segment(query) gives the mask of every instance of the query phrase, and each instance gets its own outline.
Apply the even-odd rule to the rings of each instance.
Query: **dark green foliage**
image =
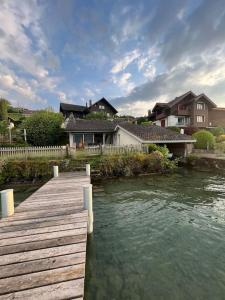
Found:
[[[215,142],[215,138],[212,133],[206,130],[201,130],[193,134],[193,137],[198,141],[195,144],[195,148],[198,149],[208,149],[206,150],[214,149]]]
[[[85,118],[91,120],[106,120],[107,118],[107,114],[104,112],[92,112],[88,114],[87,114]]]
[[[158,150],[150,154],[138,153],[133,153],[121,155],[112,155],[89,157],[85,157],[73,159],[53,159],[41,158],[21,160],[17,159],[11,160],[0,161],[0,183],[5,183],[14,181],[21,182],[43,180],[51,178],[52,174],[53,165],[58,165],[60,172],[77,171],[84,170],[86,163],[91,163],[91,168],[93,173],[97,173],[101,176],[132,176],[147,173],[162,173],[172,171],[176,168],[177,162],[175,161],[171,161],[164,157]]]
[[[29,144],[36,146],[45,146],[56,145],[60,144],[60,139],[61,141],[62,136],[64,136],[64,130],[60,128],[63,121],[63,117],[62,114],[46,111],[41,111],[33,114],[23,122],[22,127],[26,129],[27,131],[27,140]]]
[[[4,120],[5,121],[0,121],[0,134],[5,135],[7,132],[8,134],[8,122]]]
[[[8,119],[8,108],[9,104],[10,104],[8,100],[1,98],[0,99],[0,121],[7,121]]]
[[[213,135],[217,137],[221,135],[224,135],[225,131],[224,132],[224,128],[220,127],[214,127],[216,128],[211,128],[210,131]]]
[[[179,127],[171,126],[166,128],[169,129],[175,132],[180,133],[180,128]]]
[[[135,120],[137,120],[137,124],[143,124],[143,122],[148,122],[149,121],[147,117],[139,117]]]
[[[157,151],[163,154],[163,156],[167,158],[169,154],[169,151],[167,147],[165,146],[159,146],[155,144],[149,144],[148,147],[149,153],[151,153]]]
[[[176,167],[176,161],[170,161],[162,155],[162,153],[155,151],[150,154],[138,153],[132,153],[125,155],[113,155],[102,157],[99,163],[99,168],[101,176],[133,176],[146,173],[156,173],[154,172],[161,173],[168,172],[174,170]]]

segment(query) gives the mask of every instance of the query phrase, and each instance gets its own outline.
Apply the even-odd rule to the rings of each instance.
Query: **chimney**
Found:
[[[148,113],[148,118],[151,114],[151,110],[149,108]]]
[[[89,100],[89,107],[92,106],[92,100]]]
[[[86,103],[86,107],[88,107],[87,101]]]

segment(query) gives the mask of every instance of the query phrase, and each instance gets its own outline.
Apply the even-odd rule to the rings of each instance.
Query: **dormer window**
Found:
[[[201,102],[198,102],[197,105],[197,110],[204,110],[205,108],[205,104]]]

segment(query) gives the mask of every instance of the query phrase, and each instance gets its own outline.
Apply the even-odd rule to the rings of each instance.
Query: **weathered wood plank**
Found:
[[[78,223],[73,223],[53,226],[49,227],[45,227],[34,229],[29,228],[25,230],[14,231],[3,233],[1,233],[1,239],[15,238],[30,235],[34,235],[46,233],[63,231],[68,230],[80,228],[87,228],[87,223],[85,222],[82,222]]]
[[[85,252],[78,252],[80,253],[75,253],[53,257],[35,260],[26,262],[16,263],[9,265],[1,266],[0,278],[5,278],[18,275],[26,274],[48,270],[57,268],[65,266],[74,265],[78,264],[85,263]]]
[[[54,300],[58,300],[75,298],[79,297],[83,295],[84,284],[84,280],[83,278],[81,279],[73,280],[50,285],[18,292],[16,292],[0,296],[0,300]]]
[[[52,284],[70,280],[72,280],[84,277],[85,268],[85,264],[80,264],[76,265],[70,266],[39,272],[33,273],[6,278],[0,279],[0,295],[19,291]]]
[[[87,216],[87,211],[85,210],[81,211],[83,212],[74,213],[66,215],[50,216],[45,216],[38,218],[23,220],[16,220],[13,218],[14,216],[6,218],[5,219],[0,221],[0,228],[9,227],[25,224],[31,224],[40,223],[46,221],[55,221],[65,219],[63,220],[74,218],[75,221],[78,218],[82,217],[86,218]]]
[[[0,299],[39,299],[43,300],[48,299],[83,299],[84,291],[85,262],[86,258],[87,226],[87,211],[83,209],[83,186],[90,183],[90,177],[79,174],[69,173],[71,174],[63,174],[59,177],[51,180],[32,195],[20,205],[16,208],[14,216],[0,220]]]
[[[86,217],[74,218],[69,217],[67,218],[63,218],[50,221],[36,222],[29,223],[24,224],[20,224],[11,226],[7,226],[0,228],[0,235],[3,233],[9,232],[13,232],[30,229],[49,227],[61,225],[74,224],[86,222]]]
[[[42,258],[54,257],[59,256],[82,252],[86,251],[86,239],[84,238],[82,242],[75,244],[69,243],[71,244],[63,245],[57,245],[56,247],[52,247],[28,251],[26,252],[21,251],[21,252],[11,254],[7,254],[0,256],[0,266],[6,265],[23,262],[29,261],[33,261]]]
[[[9,245],[1,247],[0,248],[0,255],[10,254],[15,253],[29,251],[59,246],[63,245],[67,245],[75,243],[86,242],[86,234],[84,235],[70,236],[60,237],[52,239],[40,241],[36,241],[25,243],[18,244],[14,245]]]

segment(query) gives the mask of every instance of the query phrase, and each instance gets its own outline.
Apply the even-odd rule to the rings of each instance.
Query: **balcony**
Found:
[[[189,116],[190,115],[190,111],[187,109],[178,109],[177,111],[177,115],[180,116]]]

